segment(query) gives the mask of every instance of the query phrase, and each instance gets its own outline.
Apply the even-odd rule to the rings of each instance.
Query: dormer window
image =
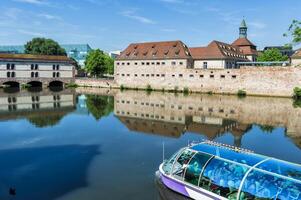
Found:
[[[158,55],[157,54],[157,51],[155,51],[151,54],[154,56]]]
[[[126,55],[126,56],[130,56],[131,52],[127,52]]]
[[[173,47],[177,47],[177,43],[175,43],[174,42]]]
[[[144,54],[142,55],[146,56],[148,53],[148,51],[146,51],[142,53]]]
[[[178,56],[180,52],[180,49],[178,49],[175,51],[175,55]]]
[[[170,50],[166,50],[165,52],[164,50],[164,54],[165,56],[168,55],[169,51]]]
[[[155,48],[155,44],[153,44],[152,46],[153,50]]]
[[[138,47],[138,45],[136,45],[135,44],[134,49],[137,49]]]

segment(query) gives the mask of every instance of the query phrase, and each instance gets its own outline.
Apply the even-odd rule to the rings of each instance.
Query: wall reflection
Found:
[[[262,131],[268,133],[272,132],[275,127],[285,127],[287,136],[301,149],[301,108],[294,108],[292,99],[282,98],[273,98],[255,97],[239,98],[235,96],[215,95],[206,95],[194,94],[186,96],[182,94],[160,93],[153,92],[149,94],[140,91],[119,91],[114,93],[115,99],[115,105],[114,112],[118,119],[127,126],[129,130],[178,138],[184,133],[189,132],[205,135],[208,139],[212,140],[226,133],[231,133],[234,138],[233,144],[237,146],[241,146],[241,140],[254,124],[258,125]]]
[[[26,119],[37,127],[41,127],[52,126],[56,124],[66,115],[71,112],[75,110],[76,104],[76,96],[74,90],[64,90],[56,92],[50,90],[36,91],[32,91],[22,90],[16,93],[8,93],[4,90],[0,90],[0,120],[5,120]]]

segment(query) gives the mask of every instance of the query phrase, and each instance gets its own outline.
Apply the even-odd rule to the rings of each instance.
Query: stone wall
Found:
[[[194,92],[205,92],[236,94],[239,90],[244,90],[250,95],[283,96],[292,96],[294,87],[301,86],[301,68],[297,67],[243,67],[239,69],[189,69],[182,67],[173,67],[167,66],[163,67],[138,66],[123,66],[118,68],[119,77],[115,75],[116,85],[133,88],[145,88],[149,85],[154,89],[160,89],[171,90],[177,88],[180,90],[187,88]],[[126,76],[120,76],[122,74],[126,74]]]

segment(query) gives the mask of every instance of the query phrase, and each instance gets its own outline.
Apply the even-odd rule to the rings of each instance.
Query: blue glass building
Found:
[[[73,58],[80,64],[78,65],[84,66],[84,64],[87,54],[93,49],[87,44],[64,44],[66,45],[61,45],[62,48],[64,48],[68,56],[69,57]],[[0,46],[0,53],[10,53],[21,54],[25,52],[25,49],[23,45],[7,45],[3,46]]]

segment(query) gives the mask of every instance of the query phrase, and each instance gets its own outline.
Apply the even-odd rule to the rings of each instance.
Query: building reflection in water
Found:
[[[178,138],[184,133],[189,132],[205,135],[208,139],[212,140],[224,134],[228,133],[232,134],[234,138],[233,145],[240,146],[243,136],[251,129],[254,124],[258,125],[264,132],[272,132],[275,127],[285,127],[287,136],[291,138],[296,145],[301,149],[301,108],[294,108],[292,99],[280,98],[249,97],[241,99],[235,96],[204,95],[196,94],[186,96],[182,94],[175,95],[171,93],[154,93],[148,94],[144,92],[132,91],[119,92],[119,91],[114,94],[115,98],[115,106],[114,111],[119,120],[127,126],[129,130],[134,131]]]
[[[38,127],[52,126],[58,123],[63,117],[69,113],[74,111],[76,107],[76,98],[75,91],[71,90],[64,90],[55,92],[50,90],[45,89],[43,90],[38,90],[32,91],[24,90],[14,93],[8,93],[5,91],[0,91],[0,120],[10,120],[24,118],[33,124]]]

